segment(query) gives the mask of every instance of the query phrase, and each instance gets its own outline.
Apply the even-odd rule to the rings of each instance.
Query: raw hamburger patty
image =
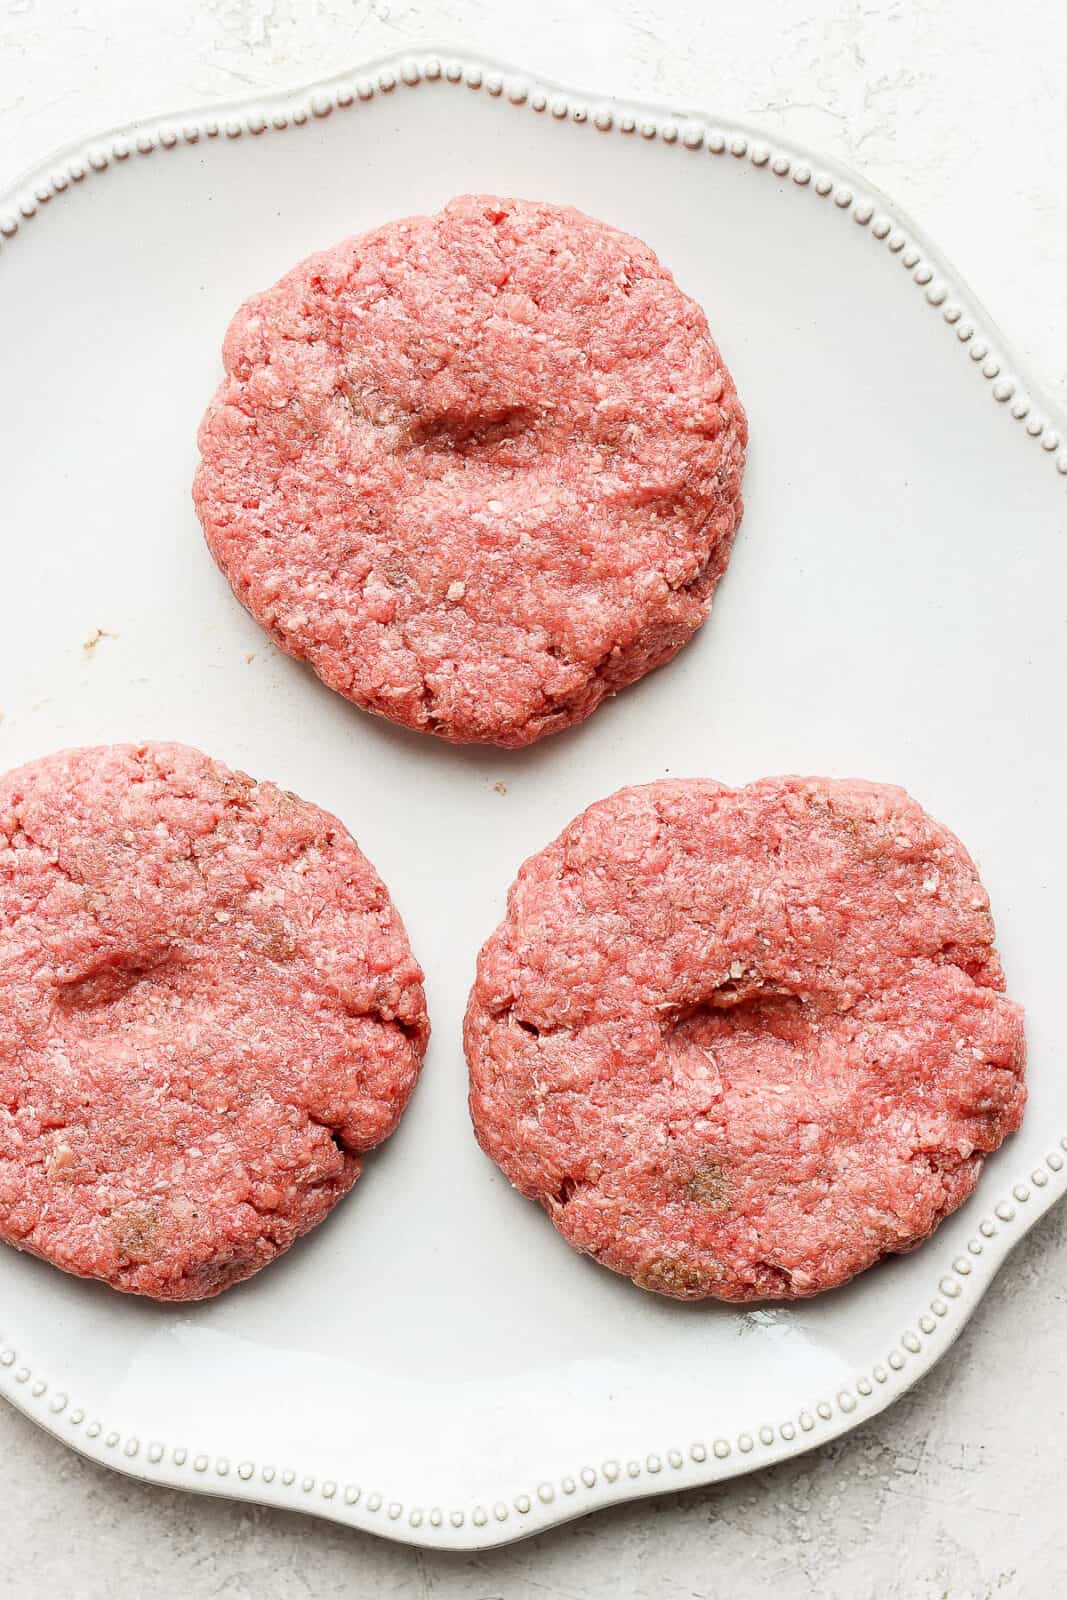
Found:
[[[382,882],[337,820],[314,806],[177,744],[149,744],[64,751],[0,777],[0,1237],[73,1273],[102,1279],[119,1289],[169,1300],[205,1298],[256,1272],[327,1215],[360,1175],[360,1155],[391,1133],[416,1080],[429,1031],[419,969]]]
[[[479,1141],[516,1187],[542,1204],[568,1242],[648,1289],[679,1298],[741,1300],[807,1296],[843,1283],[887,1253],[911,1249],[972,1192],[985,1156],[1019,1125],[1025,1101],[1023,1013],[1005,996],[987,895],[963,846],[900,789],[853,781],[781,777],[735,791],[701,779],[624,789],[590,808],[519,872],[505,920],[482,950],[466,1021],[472,1114]]]
[[[380,715],[452,740],[520,746],[586,717],[602,699],[670,658],[705,620],[740,518],[746,419],[700,308],[682,292],[648,246],[569,207],[479,196],[456,199],[438,215],[397,221],[311,257],[238,310],[223,343],[226,377],[203,419],[194,498],[210,548],[240,600],[288,653],[307,660],[328,686]]]

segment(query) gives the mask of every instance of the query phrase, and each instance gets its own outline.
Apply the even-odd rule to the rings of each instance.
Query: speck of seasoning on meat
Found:
[[[602,700],[673,657],[708,615],[740,518],[747,420],[700,307],[681,291],[647,245],[575,210],[522,200],[467,195],[435,215],[392,223],[312,257],[237,311],[224,340],[225,379],[203,418],[194,498],[209,546],[239,599],[285,651],[308,661],[327,685],[378,715],[456,741],[521,746],[585,718]]]
[[[728,1209],[729,1182],[722,1164],[710,1156],[695,1163],[688,1169],[684,1184],[685,1198],[698,1202],[713,1211],[724,1211]]]
[[[620,792],[592,806],[522,869],[510,892],[507,917],[482,950],[465,1023],[472,1117],[479,1142],[517,1188],[542,1204],[565,1240],[646,1289],[681,1299],[790,1299],[838,1286],[882,1257],[917,1245],[973,1191],[985,1157],[1019,1126],[1025,1105],[1023,1013],[1006,995],[987,898],[965,847],[900,789],[857,781],[780,777],[733,790],[706,780],[666,780]]]
[[[258,1271],[323,1218],[359,1177],[362,1155],[392,1132],[417,1078],[428,1034],[421,975],[385,888],[340,822],[316,807],[180,745],[144,744],[61,751],[0,778],[0,1238],[78,1275],[99,1278],[121,1290],[165,1300],[203,1299]]]

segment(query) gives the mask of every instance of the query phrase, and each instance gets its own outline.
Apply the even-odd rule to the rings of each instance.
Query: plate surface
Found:
[[[212,1303],[176,1309],[135,1301],[0,1250],[0,1392],[80,1451],[149,1480],[303,1509],[413,1542],[471,1548],[507,1541],[608,1502],[725,1477],[802,1450],[862,1421],[917,1379],[956,1336],[1008,1249],[1065,1187],[1067,1088],[1059,1026],[1064,683],[1067,563],[1064,430],[951,268],[886,198],[802,151],[705,117],[602,102],[445,54],[380,63],[304,93],[127,128],[52,158],[0,203],[0,323],[6,614],[0,649],[0,766],[64,745],[149,737],[182,739],[335,810],[386,878],[425,968],[435,1033],[422,1082],[398,1132],[330,1220],[270,1270]],[[1023,1131],[989,1163],[975,1197],[923,1247],[812,1303],[745,1310],[659,1301],[577,1256],[477,1150],[467,1119],[460,1023],[478,946],[499,919],[514,870],[594,797],[669,773],[743,781],[788,770],[899,781],[967,841],[990,888],[1010,990],[1029,1010],[1031,1104]],[[647,239],[706,310],[751,418],[746,520],[711,621],[674,663],[604,707],[583,727],[520,753],[455,748],[398,731],[344,703],[266,641],[210,562],[189,499],[198,418],[220,374],[220,337],[235,306],[308,252],[389,217],[431,209],[469,189],[571,202]]]

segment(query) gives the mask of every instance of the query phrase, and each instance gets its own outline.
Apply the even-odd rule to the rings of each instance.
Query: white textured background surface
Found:
[[[0,188],[56,145],[119,120],[308,80],[409,43],[466,45],[603,93],[670,98],[754,120],[853,164],[910,210],[956,264],[1047,389],[1067,400],[1067,187],[1062,183],[1067,126],[1067,10],[1046,0],[670,0],[199,0],[0,0]],[[416,1553],[311,1520],[149,1489],[81,1461],[6,1407],[0,1410],[0,1596],[115,1600],[154,1595],[184,1597],[454,1597],[458,1600],[594,1600],[744,1600],[773,1592],[777,1600],[1017,1600],[1058,1595],[1067,1585],[1067,1534],[1062,1489],[1067,1462],[1067,1224],[1061,1208],[1037,1227],[1010,1262],[950,1355],[896,1407],[841,1441],[778,1468],[720,1487],[617,1509],[485,1557]]]

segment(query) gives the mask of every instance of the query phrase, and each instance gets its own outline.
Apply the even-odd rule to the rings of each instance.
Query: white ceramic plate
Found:
[[[1067,1099],[1061,1027],[1064,597],[1067,592],[1063,430],[952,269],[885,197],[801,151],[707,117],[597,103],[508,71],[442,56],[387,62],[292,96],[134,126],[56,156],[0,204],[4,576],[0,764],[7,767],[62,745],[145,737],[182,739],[328,806],[348,823],[390,885],[425,969],[435,1034],[423,1080],[400,1129],[335,1215],[280,1263],[214,1302],[179,1309],[138,1302],[0,1250],[0,1391],[75,1448],[147,1480],[303,1509],[413,1542],[469,1548],[505,1541],[612,1501],[725,1477],[802,1450],[866,1419],[920,1377],[956,1335],[1008,1250],[1063,1189]],[[900,781],[970,844],[991,893],[1011,989],[1028,1007],[1032,1097],[1024,1130],[990,1163],[974,1198],[922,1249],[812,1303],[748,1310],[658,1300],[574,1254],[478,1152],[467,1119],[460,1022],[477,948],[499,918],[514,869],[594,797],[669,773],[742,781],[787,770]],[[209,561],[189,500],[196,423],[220,373],[219,339],[236,304],[314,248],[470,189],[570,201],[648,240],[706,309],[752,419],[746,522],[711,621],[675,663],[601,709],[587,725],[520,754],[456,748],[402,733],[346,704],[267,643]]]

